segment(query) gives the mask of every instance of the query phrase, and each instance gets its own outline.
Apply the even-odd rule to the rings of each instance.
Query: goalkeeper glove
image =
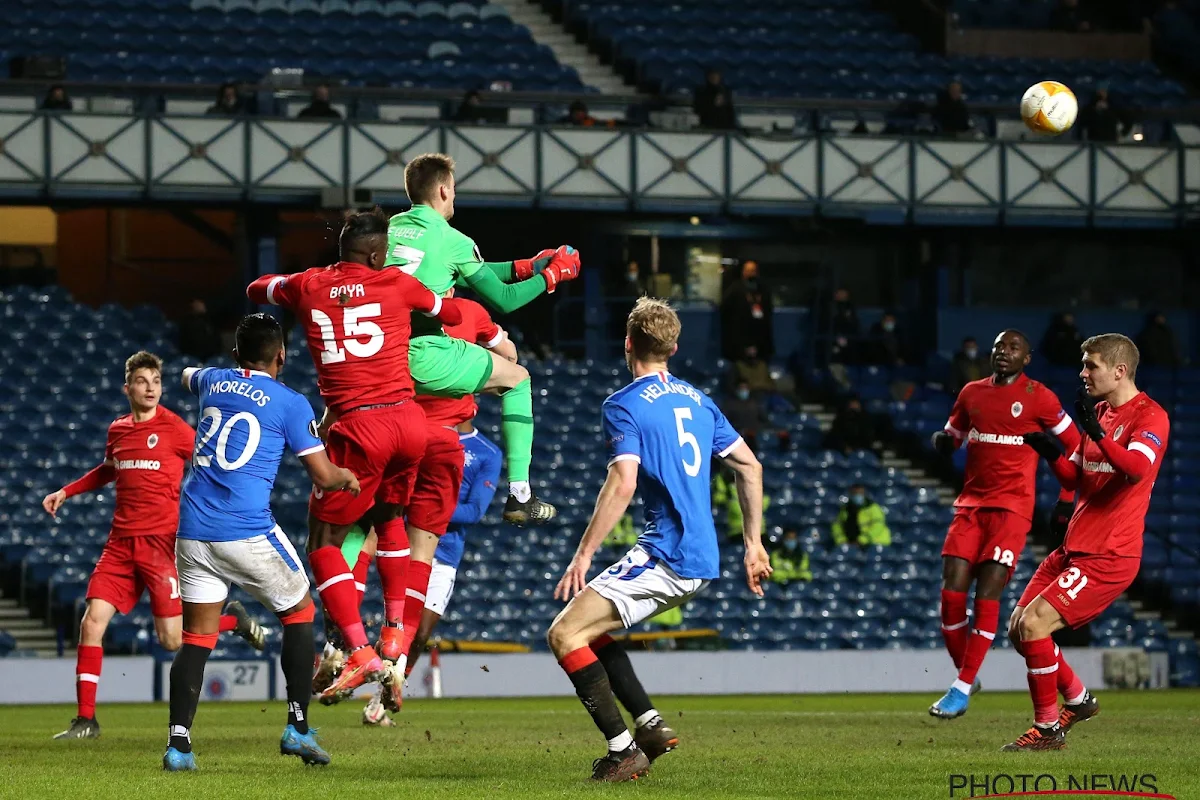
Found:
[[[951,456],[957,447],[957,440],[950,434],[944,430],[935,432],[931,438],[931,443],[935,451],[939,454],[945,456]]]
[[[1106,435],[1099,422],[1095,412],[1096,401],[1088,395],[1086,387],[1082,385],[1078,390],[1075,405],[1077,419],[1084,431],[1093,441],[1098,442],[1104,439]]]
[[[514,275],[517,280],[525,280],[540,274],[557,259],[573,258],[577,267],[579,262],[578,252],[574,248],[565,245],[553,250],[547,249],[540,252],[531,259],[523,259],[514,261]]]
[[[1050,462],[1056,461],[1062,454],[1057,438],[1052,435],[1039,431],[1022,435],[1024,443],[1036,451],[1038,455]]]
[[[556,250],[554,255],[540,273],[546,282],[548,293],[554,293],[559,283],[572,280],[578,277],[581,267],[578,252],[569,246],[562,246]]]

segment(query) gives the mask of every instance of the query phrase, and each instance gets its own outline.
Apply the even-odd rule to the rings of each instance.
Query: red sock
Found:
[[[958,680],[969,686],[974,683],[987,652],[991,646],[995,637],[1000,615],[1000,601],[977,598],[975,604],[974,627],[968,639]]]
[[[962,668],[968,638],[967,593],[941,589],[941,629],[946,648],[957,670]]]
[[[221,616],[219,622],[219,633],[231,632],[237,628],[237,619],[234,615],[226,614]]]
[[[1034,719],[1037,724],[1047,725],[1056,721],[1060,715],[1057,703],[1057,674],[1059,667],[1053,640],[1049,636],[1041,639],[1023,641],[1023,647],[1027,668],[1027,679],[1034,707]]]
[[[353,572],[360,605],[365,594],[371,560],[372,556],[365,551],[360,551],[355,567],[353,568]]]
[[[355,587],[354,578],[339,548],[327,544],[310,554],[310,562],[317,585],[317,590],[327,615],[339,629],[347,646],[352,650],[367,645],[367,639],[359,610],[358,593]]]
[[[406,591],[410,577],[410,545],[404,520],[399,518],[375,526],[378,536],[378,547],[376,555],[376,564],[383,592],[386,621],[399,624],[403,618]]]
[[[1081,681],[1063,657],[1059,647],[1055,646],[1054,650],[1057,661],[1058,669],[1056,676],[1056,683],[1058,691],[1067,703],[1079,702],[1085,693],[1085,688]]]
[[[404,629],[403,652],[408,655],[419,626],[425,605],[432,565],[415,561],[410,564],[408,577],[409,583],[406,593],[406,601],[404,606],[403,625]]]
[[[94,719],[98,684],[102,668],[103,650],[102,646],[93,646],[79,645],[77,652],[76,678],[77,682],[77,716]]]

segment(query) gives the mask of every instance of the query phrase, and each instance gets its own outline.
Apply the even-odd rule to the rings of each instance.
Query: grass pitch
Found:
[[[1119,789],[1119,776],[1152,775],[1155,794],[1200,799],[1200,691],[1101,692],[1102,714],[1072,731],[1066,752],[1000,754],[999,747],[1024,731],[1031,716],[1027,695],[986,693],[974,697],[969,714],[950,723],[933,720],[925,709],[936,697],[907,695],[690,697],[656,698],[659,709],[681,736],[681,748],[658,761],[649,778],[633,784],[600,787],[587,782],[592,759],[603,753],[603,741],[575,699],[408,701],[395,729],[366,728],[360,724],[358,703],[312,708],[312,717],[334,759],[328,768],[305,768],[298,760],[277,755],[284,714],[283,703],[201,703],[193,734],[199,769],[196,774],[163,774],[160,763],[167,736],[166,705],[100,706],[103,737],[96,741],[51,742],[50,737],[67,725],[74,709],[62,705],[0,708],[0,797],[144,800],[163,797],[293,800],[360,796],[445,800],[449,798],[568,798],[617,795],[662,798],[919,798],[971,797],[969,789],[951,790],[951,774],[972,774],[979,780],[1001,776],[1052,775],[1060,792],[1084,775],[1089,788]],[[973,796],[1012,791],[1004,779]],[[1129,788],[1148,793],[1148,784],[1140,777]]]

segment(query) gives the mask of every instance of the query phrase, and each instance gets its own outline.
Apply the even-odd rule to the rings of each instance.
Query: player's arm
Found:
[[[1131,434],[1128,448],[1123,447],[1113,441],[1102,428],[1095,413],[1094,403],[1081,386],[1076,404],[1076,411],[1085,433],[1096,443],[1107,460],[1115,470],[1125,475],[1131,483],[1137,483],[1150,475],[1165,443],[1168,424],[1164,418],[1160,423],[1156,414],[1146,415]]]
[[[285,413],[284,434],[286,444],[299,458],[315,487],[323,491],[336,491],[345,490],[357,496],[359,492],[359,481],[351,471],[335,465],[329,460],[324,444],[317,434],[317,424],[307,400],[299,394],[293,396],[290,408]]]
[[[478,466],[469,483],[469,488],[466,499],[457,504],[451,518],[451,524],[464,525],[475,525],[485,516],[497,490],[501,466],[500,457],[488,450],[488,455],[482,458],[482,465]]]
[[[435,294],[415,278],[404,273],[398,272],[403,302],[411,308],[436,319],[447,325],[460,325],[464,318],[458,301]]]
[[[505,330],[491,319],[486,310],[474,303],[477,310],[475,335],[477,344],[495,353],[499,356],[513,363],[518,362],[518,353],[515,345],[509,338]]]
[[[1072,419],[1066,412],[1054,393],[1043,387],[1042,389],[1043,409],[1039,415],[1039,422],[1046,433],[1057,438],[1064,454],[1073,454],[1079,446],[1081,437]],[[1065,533],[1065,524],[1064,517],[1069,518],[1069,506],[1073,506],[1075,489],[1062,486],[1054,516],[1058,518],[1059,525]]]
[[[1032,448],[1045,459],[1062,488],[1059,503],[1072,501],[1062,499],[1066,497],[1073,497],[1082,477],[1082,455],[1083,445],[1081,441],[1070,456],[1060,450],[1054,437],[1044,432],[1034,432],[1023,436],[1024,443]]]
[[[943,429],[934,433],[931,438],[933,449],[943,455],[950,455],[961,445],[970,426],[970,420],[964,396],[967,390],[965,386],[957,397],[953,406],[949,417]]]
[[[737,498],[743,521],[744,562],[747,584],[756,595],[763,596],[762,582],[770,577],[772,570],[769,557],[761,541],[764,505],[763,499],[762,466],[751,449],[733,427],[721,411],[706,397],[706,405],[714,416],[713,454],[724,460],[734,473]]]
[[[290,275],[269,274],[258,277],[247,288],[247,297],[257,305],[275,305],[290,308],[294,308],[299,281],[298,276]]]
[[[88,492],[97,490],[111,483],[116,479],[117,474],[111,439],[106,442],[105,460],[80,478],[45,496],[42,502],[42,506],[47,513],[56,518],[57,511],[69,497]]]

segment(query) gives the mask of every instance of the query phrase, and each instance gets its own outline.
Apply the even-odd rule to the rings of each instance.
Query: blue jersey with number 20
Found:
[[[202,368],[191,375],[188,388],[200,398],[201,411],[192,468],[182,487],[178,538],[208,541],[235,541],[268,534],[276,525],[270,506],[271,493],[285,447],[302,456],[324,449],[311,406],[304,397],[263,372],[242,369]]]
[[[640,482],[647,524],[637,543],[683,578],[712,580],[719,577],[719,557],[716,531],[711,515],[710,462],[713,455],[724,457],[737,446],[741,438],[709,396],[666,372],[658,372],[640,377],[608,398],[603,405],[603,423],[610,467],[617,461],[632,460],[640,464]]]

